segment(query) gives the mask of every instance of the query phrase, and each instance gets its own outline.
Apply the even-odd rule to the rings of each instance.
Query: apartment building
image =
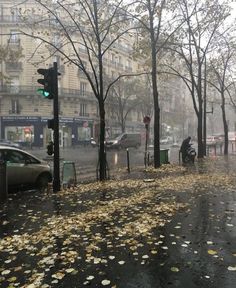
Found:
[[[60,45],[61,39],[58,32],[59,27],[57,21],[49,18],[45,21],[40,21],[39,11],[43,8],[37,7],[35,1],[0,1],[0,46],[5,47],[20,56],[16,59],[2,59],[0,68],[0,72],[7,77],[1,78],[0,89],[0,138],[18,141],[39,147],[45,146],[52,137],[52,130],[47,128],[47,120],[53,117],[53,105],[52,101],[45,99],[37,93],[38,84],[36,79],[41,78],[37,72],[37,68],[49,68],[53,62],[57,62],[60,74],[58,82],[59,90],[59,122],[60,146],[71,146],[88,142],[91,137],[98,138],[99,134],[99,116],[98,105],[85,74],[75,65],[70,64],[59,52],[52,53],[50,46],[41,43],[39,39],[20,34],[21,30],[37,33],[45,33],[55,46]],[[136,60],[132,59],[132,40],[125,37],[118,40],[104,57],[104,73],[112,78],[119,73],[129,73],[137,71],[139,64]],[[144,129],[140,110],[137,106],[130,114],[127,122],[128,130],[138,132]],[[110,134],[121,131],[114,118],[107,120],[107,129]],[[84,45],[78,44],[78,51],[83,59],[84,65],[89,61]],[[22,10],[31,12],[31,18],[27,17],[27,23],[22,16]],[[39,18],[36,25],[35,19]]]

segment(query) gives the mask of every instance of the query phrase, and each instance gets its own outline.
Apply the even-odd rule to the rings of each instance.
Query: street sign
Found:
[[[146,115],[143,119],[143,123],[145,124],[149,124],[151,120],[150,116],[148,116]]]

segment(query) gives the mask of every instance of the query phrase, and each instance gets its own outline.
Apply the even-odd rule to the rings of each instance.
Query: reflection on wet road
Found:
[[[0,206],[0,256],[1,260],[0,273],[0,287],[78,287],[161,288],[173,287],[190,288],[232,288],[236,280],[236,197],[235,156],[228,159],[222,158],[199,162],[186,168],[173,166],[163,167],[164,174],[157,176],[151,170],[147,182],[142,179],[120,181],[109,181],[105,183],[93,183],[86,185],[79,185],[76,189],[55,194],[21,193],[10,196],[8,204]]]

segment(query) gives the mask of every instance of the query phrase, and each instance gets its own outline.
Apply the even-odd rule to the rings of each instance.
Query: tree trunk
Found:
[[[198,158],[203,158],[204,156],[204,152],[203,135],[203,114],[202,103],[202,99],[199,99],[199,106],[198,123],[197,133],[198,135]]]
[[[224,155],[228,155],[228,126],[226,116],[225,107],[225,103],[224,94],[225,93],[221,92],[222,103],[221,108],[222,112],[222,116],[224,129]]]
[[[99,102],[100,112],[100,138],[99,157],[99,170],[100,168],[99,179],[101,181],[106,180],[106,163],[105,144],[104,145],[105,138],[105,115],[104,102],[102,101]]]
[[[206,61],[206,57],[205,55],[204,62],[204,89],[203,102],[204,100],[203,107],[203,138],[204,152],[204,156],[206,156],[206,140],[207,122],[207,116],[206,118],[207,110],[206,112],[207,107],[206,103],[207,99],[207,74]]]
[[[198,90],[197,88],[198,98],[199,107],[198,122],[198,158],[203,158],[205,153],[204,152],[203,133],[203,106],[202,87],[202,66],[200,63],[200,61],[198,61]]]
[[[151,50],[152,62],[152,87],[153,91],[154,111],[154,168],[157,168],[161,166],[160,157],[160,110],[158,98],[157,81],[157,57],[156,53],[155,36],[155,32],[153,20],[153,17],[150,17],[150,23],[151,43]]]
[[[154,84],[153,88],[154,106],[154,112],[155,110],[154,119],[154,168],[157,168],[161,166],[160,157],[160,141],[159,137],[160,133],[159,134],[160,124],[160,109],[158,103],[158,93],[156,85],[156,79],[156,75],[152,76],[155,80],[153,79],[153,84]]]
[[[123,117],[122,115],[121,124],[121,129],[123,134],[125,131],[125,125],[126,127],[125,122]]]

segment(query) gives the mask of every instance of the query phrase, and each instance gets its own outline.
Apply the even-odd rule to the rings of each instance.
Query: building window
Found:
[[[84,45],[81,43],[79,43],[79,51],[83,53],[86,53],[87,51],[85,45]]]
[[[11,114],[20,114],[20,109],[19,100],[17,99],[15,100],[11,100],[11,111],[10,109]]]
[[[19,19],[19,10],[16,8],[12,8],[11,11],[11,19],[13,22],[17,22]]]
[[[81,103],[80,106],[80,116],[88,116],[87,111],[87,104],[85,104]]]
[[[131,72],[132,71],[131,62],[130,60],[127,60],[125,70]]]
[[[88,83],[80,82],[80,95],[82,96],[86,96],[87,84]]]
[[[111,63],[115,65],[116,65],[117,59],[116,55],[112,53],[111,56]]]
[[[11,30],[10,35],[9,43],[12,44],[19,45],[20,43],[19,31]]]
[[[10,92],[11,94],[15,94],[19,93],[19,78],[11,78],[10,81]]]
[[[54,46],[58,48],[61,47],[61,39],[59,35],[58,34],[54,34],[53,37],[52,42],[54,45]],[[58,57],[59,58],[61,57],[57,56],[56,57],[58,61]],[[58,64],[59,66],[59,61]]]

